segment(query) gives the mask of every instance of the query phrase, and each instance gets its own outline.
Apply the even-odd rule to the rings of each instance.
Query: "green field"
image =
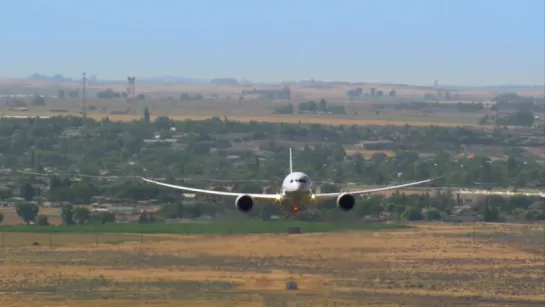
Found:
[[[306,233],[327,232],[347,230],[382,230],[408,228],[409,226],[403,225],[378,223],[376,224],[364,224],[342,223],[287,221],[232,221],[228,222],[200,223],[151,224],[107,224],[105,225],[41,226],[34,225],[0,226],[0,232],[63,233],[120,233],[165,234],[232,234],[255,233],[283,233],[287,232],[288,228],[295,226],[300,227],[301,231]]]

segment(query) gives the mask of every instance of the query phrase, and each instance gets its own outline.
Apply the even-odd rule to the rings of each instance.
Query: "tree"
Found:
[[[327,111],[327,104],[326,100],[322,98],[322,99],[319,100],[318,107],[319,110],[324,112]]]
[[[403,218],[409,221],[423,220],[425,218],[424,217],[421,210],[417,208],[413,207],[408,207],[404,212],[403,214]]]
[[[197,205],[191,205],[187,206],[184,206],[183,209],[183,217],[192,219],[197,218],[203,215],[202,208],[201,206]]]
[[[35,151],[36,150],[31,150],[30,155],[30,168],[35,169],[36,164]]]
[[[363,198],[358,199],[357,203],[354,209],[357,213],[357,216],[361,218],[367,215],[375,216],[375,217],[379,215],[384,209],[381,204],[383,197],[382,195],[370,195]]]
[[[95,187],[90,184],[86,181],[81,180],[81,181],[73,183],[71,186],[71,193],[73,200],[75,203],[84,204],[88,204],[91,202],[91,198],[97,194],[97,191]]]
[[[149,213],[148,212],[144,210],[139,216],[139,220],[138,218],[139,223],[144,224],[148,224],[155,223],[156,220],[154,215]]]
[[[160,207],[158,214],[164,218],[170,219],[174,219],[179,218],[183,216],[183,208],[182,203],[178,202],[176,203],[166,204]]]
[[[515,171],[517,167],[518,164],[515,158],[511,155],[509,155],[506,162],[506,166],[508,171]]]
[[[534,115],[532,111],[518,111],[516,112],[508,115],[504,117],[501,117],[496,120],[496,124],[499,125],[503,125],[524,126],[531,126],[534,124],[535,118],[534,120]]]
[[[36,106],[44,106],[45,104],[45,98],[43,96],[35,94],[32,100],[32,104]]]
[[[115,214],[114,214],[110,212],[99,212],[91,214],[89,222],[95,224],[101,224],[114,223],[116,220]]]
[[[48,226],[49,224],[48,217],[45,215],[39,215],[36,220],[36,224],[42,226]]]
[[[502,212],[510,213],[513,210],[517,208],[528,209],[528,208],[532,203],[532,199],[529,197],[525,195],[514,195],[510,197],[509,198],[506,203],[502,208],[501,206]]]
[[[61,179],[55,176],[49,180],[49,187],[47,192],[47,196],[50,201],[73,201],[73,195],[71,187],[72,183],[68,178]]]
[[[12,197],[12,190],[8,188],[6,189],[4,189],[0,188],[0,199],[7,199]]]
[[[262,204],[259,208],[258,216],[263,220],[270,220],[271,216],[275,215],[279,215],[279,217],[282,213],[282,211],[280,207],[275,205],[267,204]]]
[[[487,222],[495,222],[499,221],[500,217],[498,208],[496,203],[494,201],[499,199],[495,197],[490,197],[493,196],[498,196],[496,195],[491,195],[487,197],[484,200],[478,204],[478,211],[481,216],[482,216],[484,221]]]
[[[61,209],[61,219],[64,225],[72,225],[74,224],[73,217],[73,206],[71,205],[63,205]]]
[[[82,225],[86,224],[89,220],[91,216],[91,213],[89,209],[85,207],[75,207],[73,211],[73,218],[76,223],[80,225]]]
[[[150,122],[150,113],[148,108],[146,107],[144,110],[144,116],[143,114],[144,122],[147,124],[151,123]]]
[[[484,125],[488,124],[489,119],[489,115],[487,113],[486,115],[480,118],[479,117],[478,124],[480,125]]]
[[[277,114],[292,114],[294,113],[294,109],[293,104],[290,103],[290,104],[279,106],[275,108],[274,113]]]
[[[485,199],[480,205],[483,206],[492,206],[492,207],[501,209],[506,208],[507,201],[505,200],[507,199],[500,195],[488,195]],[[484,210],[484,207],[482,207],[481,210]],[[508,210],[506,211],[510,211],[512,210]]]
[[[499,214],[498,209],[495,207],[488,205],[484,207],[482,215],[485,222],[498,222],[500,217]]]
[[[262,193],[263,189],[261,185],[259,183],[255,182],[242,182],[234,185],[233,190],[234,191],[242,193]]]
[[[104,91],[101,91],[96,94],[97,98],[102,99],[111,99],[120,98],[121,96],[121,94],[112,90],[113,89],[108,89]]]
[[[530,220],[538,220],[540,221],[545,220],[545,210],[537,210],[535,211],[528,211],[526,212],[525,219]]]
[[[31,223],[29,222],[34,222],[39,211],[39,207],[35,204],[31,203],[21,203],[16,205],[16,212],[19,217],[27,224]]]
[[[36,194],[35,190],[31,184],[30,183],[26,183],[22,185],[20,189],[20,193],[21,197],[25,199],[27,201],[31,201]]]
[[[362,175],[364,171],[364,159],[360,154],[356,154],[354,157],[354,170],[357,175]]]
[[[435,220],[441,220],[441,215],[439,211],[435,209],[428,209],[426,213],[426,220],[430,221]]]

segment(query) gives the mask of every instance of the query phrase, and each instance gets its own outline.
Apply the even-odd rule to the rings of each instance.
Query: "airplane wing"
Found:
[[[357,195],[368,194],[376,192],[391,190],[398,189],[406,187],[418,185],[426,183],[431,183],[438,178],[432,178],[434,179],[429,179],[421,181],[408,183],[399,185],[376,188],[364,190],[352,191],[339,192],[331,193],[319,193],[315,194],[316,200],[322,200],[333,199],[344,193],[348,193],[355,196]]]
[[[230,192],[218,191],[202,189],[188,187],[170,184],[164,183],[141,177],[144,181],[161,186],[180,190],[211,195],[231,197],[238,197],[243,195],[247,195],[251,197],[256,200],[266,201],[270,201],[274,202],[280,199],[280,195],[276,194],[262,194],[242,193]]]

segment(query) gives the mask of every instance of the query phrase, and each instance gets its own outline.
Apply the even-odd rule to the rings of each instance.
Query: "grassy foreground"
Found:
[[[371,306],[440,307],[545,306],[543,291],[545,252],[544,224],[527,225],[496,223],[454,224],[444,223],[423,223],[402,231],[352,231],[294,235],[263,234],[221,235],[90,234],[74,233],[41,234],[37,233],[3,233],[0,240],[5,239],[5,248],[0,250],[0,306],[9,307],[73,306],[86,307],[109,306],[197,306],[201,307],[316,306]],[[295,281],[299,290],[286,292],[286,284]]]
[[[0,232],[65,233],[134,233],[157,234],[230,234],[253,233],[285,233],[291,227],[296,226],[300,227],[301,231],[306,233],[319,232],[329,232],[347,230],[379,230],[407,228],[410,226],[402,225],[377,223],[379,224],[362,224],[319,222],[285,221],[270,221],[266,222],[262,221],[221,221],[223,222],[205,223],[187,223],[165,224],[107,224],[105,225],[41,226],[34,225],[0,226]]]

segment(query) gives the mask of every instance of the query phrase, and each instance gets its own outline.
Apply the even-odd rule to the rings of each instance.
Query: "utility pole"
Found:
[[[82,79],[82,113],[84,121],[86,120],[86,81],[87,81],[86,77],[86,73],[84,71]]]

